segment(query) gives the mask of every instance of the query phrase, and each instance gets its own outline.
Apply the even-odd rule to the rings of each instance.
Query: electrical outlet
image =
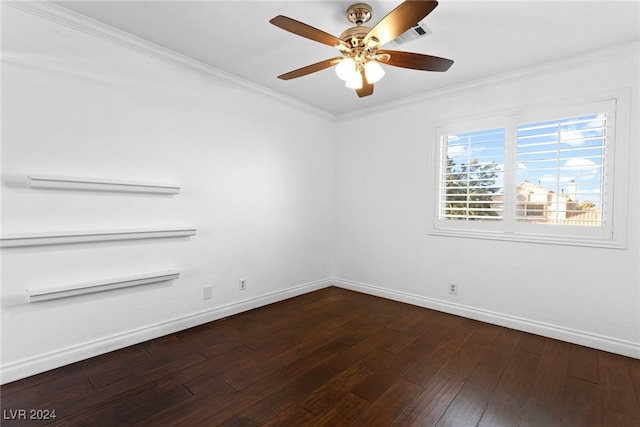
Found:
[[[207,286],[203,287],[203,299],[211,299],[212,297],[212,286]]]
[[[239,281],[239,290],[243,291],[246,290],[246,279],[242,278]]]
[[[458,283],[456,282],[449,282],[449,294],[456,295],[457,295],[458,285]]]

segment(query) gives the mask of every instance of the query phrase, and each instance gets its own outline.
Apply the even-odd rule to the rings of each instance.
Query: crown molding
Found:
[[[332,120],[337,119],[334,114],[249,81],[245,79],[146,40],[50,2],[47,0],[35,1],[3,0],[1,4],[9,6],[103,40],[127,49],[188,71],[197,73],[211,79],[226,82],[254,93],[262,95],[299,110],[305,110],[317,116]]]
[[[289,106],[307,111],[319,117],[335,121],[344,121],[387,111],[439,97],[451,95],[468,90],[485,86],[529,77],[541,73],[567,68],[580,66],[628,57],[638,56],[640,49],[640,41],[635,41],[554,61],[549,62],[459,84],[420,93],[381,105],[340,114],[332,113],[229,73],[151,42],[45,0],[37,1],[2,0],[3,5],[7,5],[109,42],[130,50],[218,81],[223,81]]]
[[[381,105],[342,114],[336,116],[336,121],[344,121],[400,108],[433,99],[452,95],[473,89],[525,78],[558,70],[573,68],[600,63],[604,63],[619,59],[640,56],[640,39],[632,42],[622,44],[607,48],[565,58],[561,60],[552,61],[492,76],[420,93]]]

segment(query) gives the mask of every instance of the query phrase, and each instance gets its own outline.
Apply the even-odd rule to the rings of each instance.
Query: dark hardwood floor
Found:
[[[640,426],[640,360],[633,359],[409,305],[331,287],[97,357],[2,386],[2,425],[121,426],[389,426]],[[41,417],[55,409],[56,420],[23,420],[21,409],[26,417]]]

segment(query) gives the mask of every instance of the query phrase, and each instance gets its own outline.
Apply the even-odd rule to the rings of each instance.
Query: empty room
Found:
[[[3,1],[1,7],[0,363],[2,426],[141,426],[640,426],[640,1],[622,1],[216,1]]]

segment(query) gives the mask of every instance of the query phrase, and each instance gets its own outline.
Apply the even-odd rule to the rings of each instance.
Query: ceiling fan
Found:
[[[270,20],[270,23],[285,30],[317,42],[337,48],[343,54],[278,76],[279,79],[288,80],[300,77],[337,65],[336,72],[340,78],[346,82],[346,86],[355,90],[359,98],[373,94],[373,85],[384,75],[384,71],[378,63],[399,67],[427,71],[447,71],[454,61],[445,58],[409,52],[379,49],[381,46],[393,40],[411,28],[430,13],[438,5],[438,1],[406,0],[394,9],[372,28],[363,25],[371,19],[373,9],[365,3],[352,4],[347,10],[347,17],[350,22],[356,25],[343,32],[339,38],[296,20],[280,15]]]

